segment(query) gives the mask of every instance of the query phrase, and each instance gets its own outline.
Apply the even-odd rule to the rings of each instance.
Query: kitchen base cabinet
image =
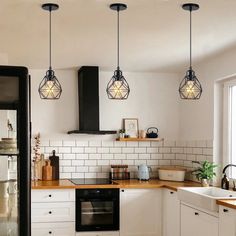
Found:
[[[120,236],[161,236],[162,230],[161,226],[162,226],[162,189],[121,189],[120,192]]]
[[[108,232],[110,231],[103,232],[99,232],[99,231],[97,232],[78,232],[77,231],[76,236],[120,236],[119,232],[112,231]]]
[[[32,226],[32,235],[35,236],[46,236],[50,235],[55,236],[74,236],[75,234],[75,226],[74,222],[70,223],[65,223],[62,222],[58,223],[33,223]]]
[[[48,189],[46,190],[32,190],[32,195],[31,202],[32,200],[31,209],[32,235],[33,236],[42,236],[47,235],[62,236],[75,236],[75,190],[71,189],[57,190]]]
[[[219,209],[219,236],[235,236],[236,234],[236,210],[232,209],[222,206],[220,206]]]
[[[163,189],[163,236],[180,236],[180,202],[177,195],[177,192],[172,190],[167,189]]]
[[[217,217],[213,216],[194,208],[181,204],[181,236],[204,236],[202,235],[211,236],[218,236],[219,230],[218,231],[219,220]]]

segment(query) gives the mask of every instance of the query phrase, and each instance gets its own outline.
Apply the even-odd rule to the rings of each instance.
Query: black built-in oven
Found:
[[[119,230],[119,189],[76,189],[76,232],[83,231],[114,231]]]

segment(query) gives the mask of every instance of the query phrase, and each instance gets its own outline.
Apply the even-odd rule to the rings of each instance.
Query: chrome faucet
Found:
[[[222,173],[223,173],[224,176],[223,177],[221,181],[221,188],[224,189],[229,190],[229,179],[226,174],[226,172],[225,174],[227,168],[230,167],[236,167],[236,165],[232,164],[229,164],[225,166]],[[234,185],[233,190],[236,191],[235,183],[233,182]]]

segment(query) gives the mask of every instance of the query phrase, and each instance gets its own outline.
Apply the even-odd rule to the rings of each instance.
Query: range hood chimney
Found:
[[[74,134],[72,133],[83,134],[115,134],[117,131],[101,131],[99,127],[100,126],[99,117],[99,67],[95,66],[84,66],[79,69],[78,74],[78,78],[79,112],[79,130],[68,131],[68,134]]]

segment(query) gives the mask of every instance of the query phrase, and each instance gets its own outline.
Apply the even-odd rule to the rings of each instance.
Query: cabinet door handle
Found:
[[[197,212],[195,212],[195,215],[199,215],[199,213]]]
[[[124,192],[124,190],[120,190],[123,192]]]
[[[49,214],[52,214],[52,211],[49,211]]]
[[[170,194],[174,194],[173,190],[172,192],[171,190]]]
[[[49,234],[52,234],[52,231],[49,231]]]
[[[51,198],[52,196],[50,193],[49,197]]]
[[[228,209],[223,209],[223,212],[228,212]]]

